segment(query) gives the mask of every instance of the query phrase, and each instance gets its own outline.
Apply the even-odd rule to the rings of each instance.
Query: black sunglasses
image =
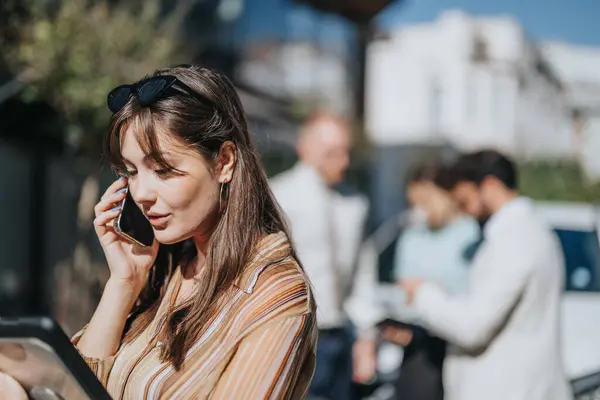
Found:
[[[171,88],[182,94],[193,96],[204,101],[198,94],[174,76],[167,75],[148,78],[132,84],[120,85],[109,92],[107,99],[107,105],[111,112],[116,113],[124,107],[132,96],[135,96],[142,107],[149,106],[165,96],[167,91]]]

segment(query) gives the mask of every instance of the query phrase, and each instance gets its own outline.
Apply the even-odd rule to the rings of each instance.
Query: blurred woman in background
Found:
[[[395,277],[398,281],[407,278],[421,278],[437,282],[453,293],[458,293],[466,288],[472,245],[477,243],[481,235],[480,227],[475,220],[462,214],[457,205],[446,188],[451,186],[452,172],[441,163],[429,163],[418,166],[408,179],[407,196],[413,211],[421,222],[406,229],[401,236],[397,244],[394,269]],[[384,338],[405,347],[400,376],[396,384],[398,397],[404,400],[438,400],[443,399],[442,366],[446,357],[446,343],[440,339],[432,336],[420,328],[403,330],[389,328],[384,333]]]

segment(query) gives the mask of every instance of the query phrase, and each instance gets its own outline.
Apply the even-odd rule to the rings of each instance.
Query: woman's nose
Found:
[[[131,185],[130,190],[131,195],[136,202],[140,204],[149,203],[154,203],[157,198],[157,193],[152,184],[146,180],[142,179],[137,180],[139,181]]]

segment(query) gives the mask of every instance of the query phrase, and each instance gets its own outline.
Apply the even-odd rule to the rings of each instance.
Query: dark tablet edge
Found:
[[[91,399],[98,400],[112,400],[105,388],[91,370],[77,350],[57,323],[50,317],[45,316],[43,317],[0,317],[0,338],[17,338],[21,339],[32,338],[38,339],[50,346],[55,352],[85,392]]]

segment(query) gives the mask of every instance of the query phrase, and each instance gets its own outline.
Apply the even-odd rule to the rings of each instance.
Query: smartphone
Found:
[[[136,204],[128,191],[126,196],[121,205],[121,211],[115,222],[114,227],[116,232],[131,242],[140,246],[145,247],[152,246],[154,239],[154,234],[152,226],[146,217]]]

